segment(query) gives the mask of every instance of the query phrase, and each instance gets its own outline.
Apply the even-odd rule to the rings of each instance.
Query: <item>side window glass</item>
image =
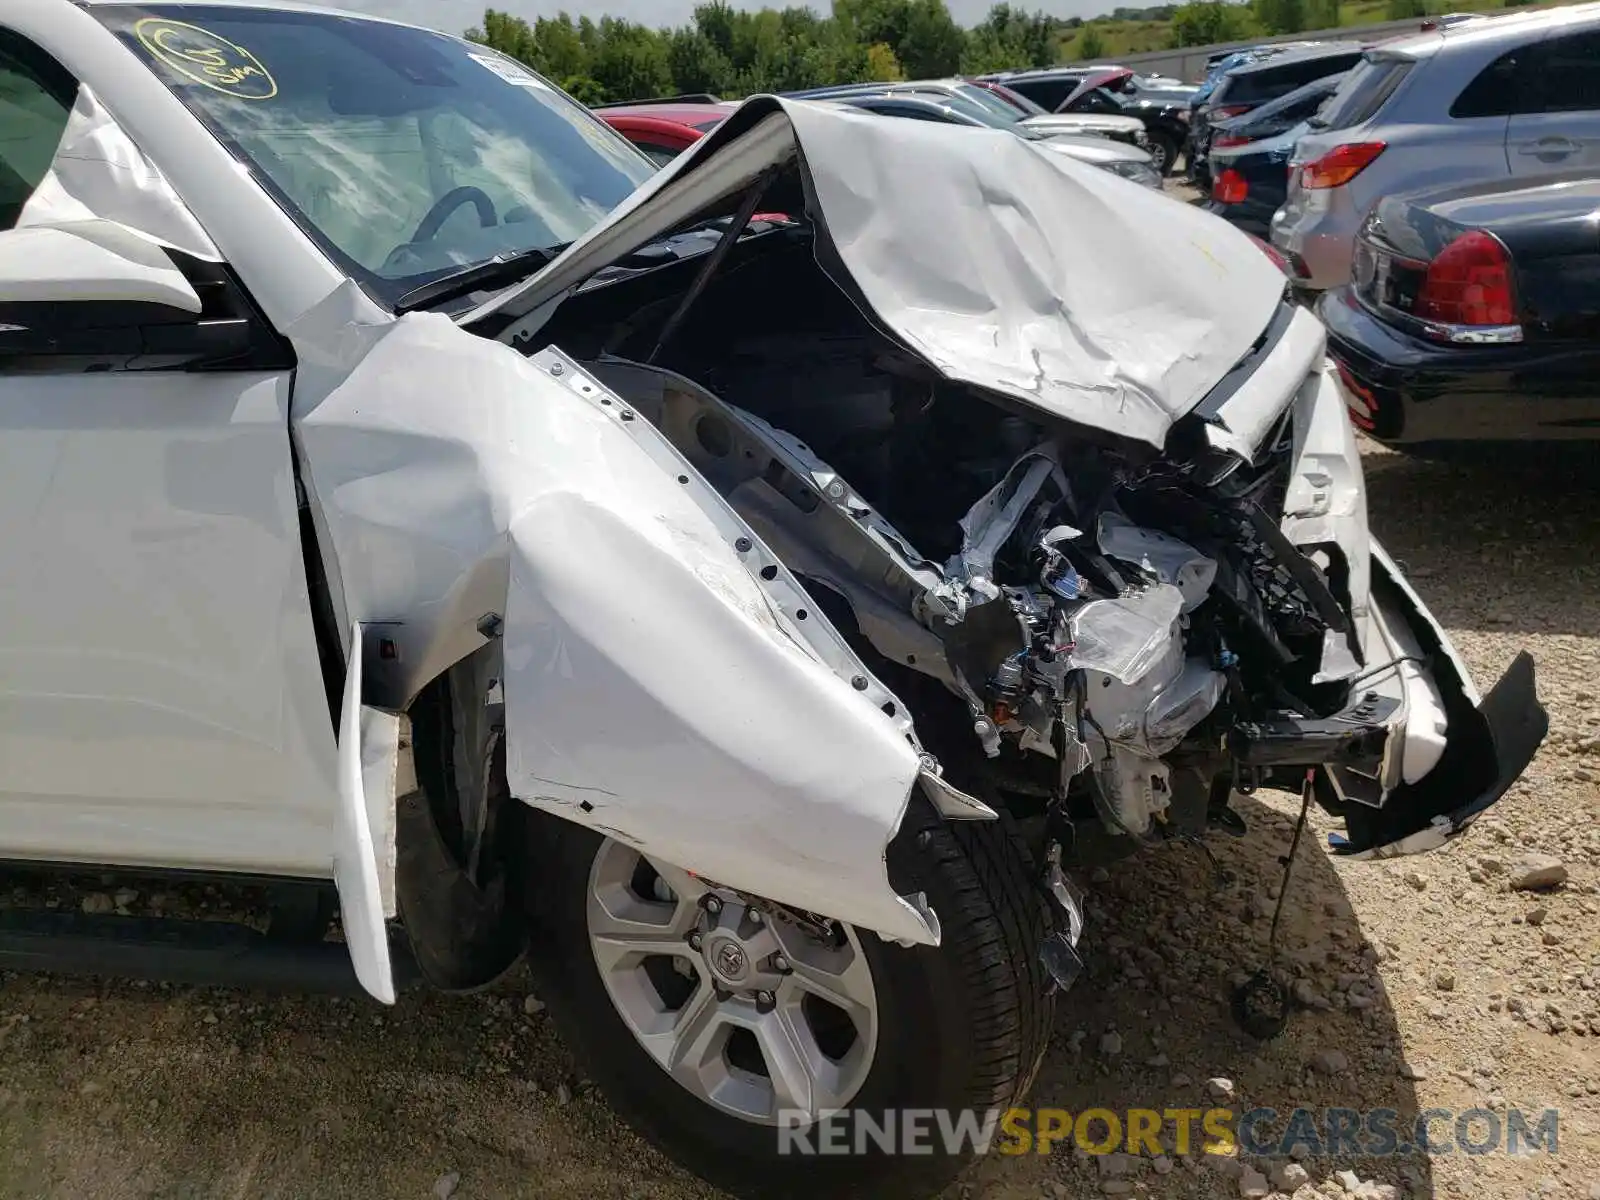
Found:
[[[1550,38],[1533,48],[1534,70],[1530,73],[1537,82],[1537,88],[1529,108],[1521,111],[1558,112],[1600,111],[1600,31],[1588,31]]]
[[[1461,119],[1502,116],[1529,111],[1525,106],[1527,85],[1531,71],[1531,47],[1524,46],[1507,52],[1484,68],[1459,94],[1449,110],[1450,117]]]
[[[1022,81],[1021,87],[1015,84],[1010,85],[1036,103],[1049,110],[1053,111],[1064,102],[1075,86],[1075,81],[1067,80],[1047,80]]]
[[[49,169],[69,117],[76,93],[76,83],[66,71],[31,43],[0,28],[0,231],[15,227],[23,208]]]

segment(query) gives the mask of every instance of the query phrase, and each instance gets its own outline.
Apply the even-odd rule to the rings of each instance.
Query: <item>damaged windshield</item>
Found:
[[[296,222],[350,275],[387,305],[447,271],[569,244],[588,230],[654,172],[652,164],[578,104],[523,66],[488,49],[431,31],[335,14],[197,5],[149,5],[91,9],[256,176]],[[540,260],[528,254],[530,273]]]

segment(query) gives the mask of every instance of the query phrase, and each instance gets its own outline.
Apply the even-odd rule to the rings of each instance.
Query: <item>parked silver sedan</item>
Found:
[[[1586,168],[1600,169],[1600,3],[1464,23],[1393,42],[1370,51],[1315,119],[1295,150],[1286,202],[1273,218],[1271,240],[1290,262],[1299,285],[1317,291],[1348,282],[1355,235],[1370,208],[1383,196],[1402,195],[1478,180],[1542,176]]]
[[[1049,150],[1097,167],[1154,190],[1162,190],[1162,177],[1151,155],[1143,149],[1098,135],[1074,135],[1037,129],[1023,121],[1001,126]],[[878,93],[848,93],[829,101],[890,117],[948,124],[993,128],[998,126],[986,120],[981,112],[955,98],[895,91]]]

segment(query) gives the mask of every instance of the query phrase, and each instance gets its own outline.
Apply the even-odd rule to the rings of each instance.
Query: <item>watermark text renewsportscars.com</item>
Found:
[[[816,1122],[804,1110],[779,1110],[776,1134],[780,1153],[805,1156],[976,1154],[1028,1155],[1080,1149],[1090,1154],[1220,1154],[1387,1157],[1419,1154],[1558,1153],[1559,1110],[1429,1109],[1406,1115],[1394,1109],[1300,1108],[1285,1112],[1265,1107],[1237,1112],[1225,1108],[1088,1109],[1075,1112],[1063,1108],[839,1110]]]

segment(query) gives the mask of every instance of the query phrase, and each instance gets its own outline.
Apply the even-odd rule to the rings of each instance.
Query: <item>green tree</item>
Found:
[[[875,43],[887,44],[892,49],[900,44],[904,38],[910,19],[912,0],[833,0],[833,19],[842,25],[846,33],[868,46]]]
[[[607,17],[599,21],[597,49],[594,53],[590,74],[603,90],[607,100],[640,98],[669,93],[674,85],[666,42],[654,30],[625,21]]]
[[[995,5],[978,27],[969,32],[956,25],[945,0],[835,0],[830,17],[805,7],[746,9],[724,0],[704,0],[683,27],[659,30],[625,20],[574,18],[566,12],[529,22],[499,10],[487,9],[481,24],[467,36],[530,65],[586,103],[630,100],[668,92],[706,92],[736,98],[752,93],[798,89],[816,85],[1049,65],[1059,60],[1062,30],[1080,24],[1077,18],[1065,22],[1003,2]],[[1105,53],[1103,30],[1090,25],[1078,40],[1078,54],[1097,58]],[[1293,0],[1297,3],[1332,3],[1328,0]],[[1170,11],[1128,9],[1135,14]]]
[[[535,56],[531,64],[556,80],[585,76],[590,68],[591,52],[584,44],[578,28],[564,11],[554,18],[539,18],[534,25]]]
[[[606,99],[605,89],[593,78],[586,76],[573,76],[561,81],[562,88],[578,102],[587,106],[604,103]]]
[[[531,65],[534,59],[534,34],[525,20],[493,9],[486,9],[482,26],[465,31],[467,39],[486,46]]]
[[[904,72],[893,50],[886,43],[874,43],[867,48],[866,57],[867,61],[864,79],[872,81],[897,81],[905,78]]]
[[[1175,11],[1171,19],[1170,45],[1174,47],[1195,46],[1239,40],[1249,36],[1251,20],[1248,8],[1240,4],[1228,3],[1223,0],[1192,0]]]
[[[1399,20],[1422,17],[1426,15],[1426,5],[1424,0],[1388,0],[1386,7],[1387,18],[1391,20]]]
[[[1340,0],[1306,0],[1306,18],[1310,29],[1316,30],[1337,28],[1341,23]]]
[[[960,70],[961,58],[966,45],[966,35],[953,19],[944,0],[914,0],[908,10],[904,32],[899,43],[892,48],[911,78],[935,78],[954,74]]]
[[[1019,67],[1047,67],[1056,61],[1056,21],[1042,13],[1027,14],[1004,2],[991,8],[985,19],[966,36],[961,69],[971,73],[981,73]]]
[[[734,75],[732,63],[721,49],[700,29],[690,26],[674,30],[668,36],[667,57],[675,94],[704,92],[720,96],[729,89]]]

